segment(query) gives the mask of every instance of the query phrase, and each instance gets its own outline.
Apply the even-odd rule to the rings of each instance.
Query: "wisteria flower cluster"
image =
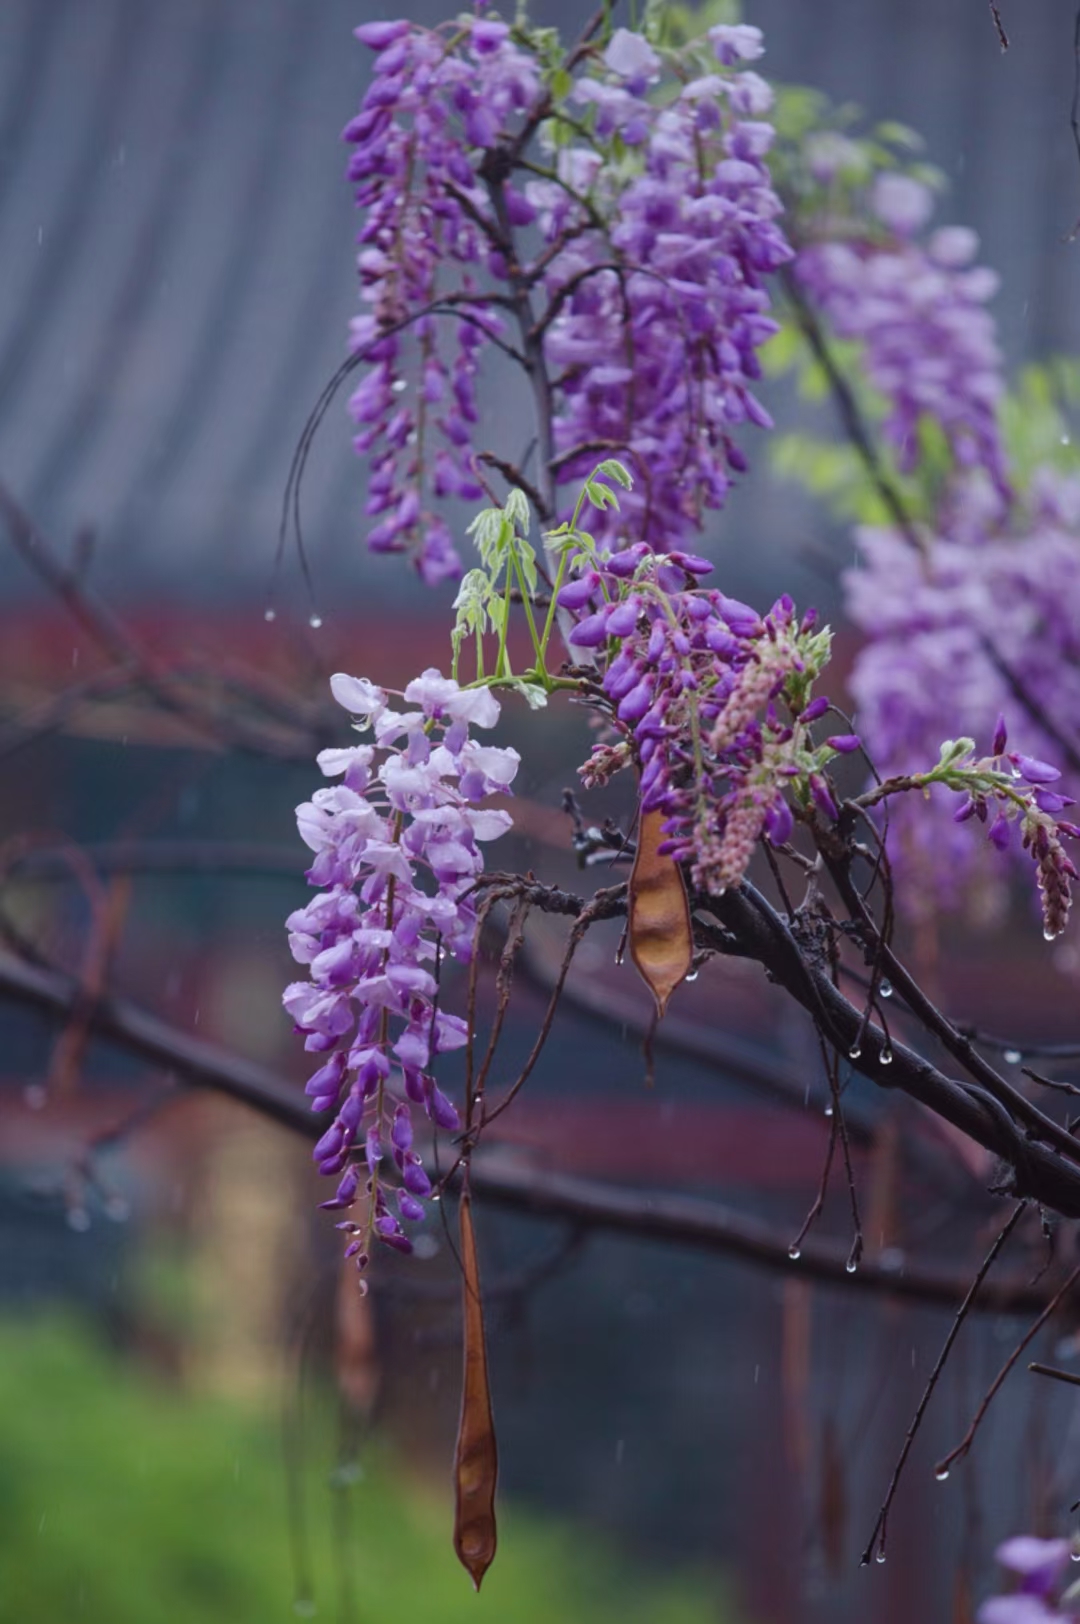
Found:
[[[309,1050],[325,1058],[306,1086],[314,1111],[335,1113],[314,1152],[321,1173],[341,1179],[335,1196],[323,1206],[346,1211],[366,1195],[366,1214],[360,1224],[344,1219],[349,1254],[364,1268],[374,1239],[405,1252],[412,1247],[402,1223],[421,1220],[430,1183],[414,1144],[413,1107],[419,1106],[436,1127],[452,1132],[460,1126],[458,1112],[433,1079],[436,1058],[466,1043],[465,1021],[440,1006],[440,975],[445,958],[470,959],[477,912],[472,888],[483,866],[479,843],[501,836],[511,824],[509,813],[476,805],[492,793],[507,793],[520,763],[516,750],[477,743],[469,728],[491,728],[499,717],[499,703],[485,687],[468,690],[430,669],[404,689],[405,711],[392,708],[386,692],[365,680],[340,673],[331,679],[332,694],[374,741],[323,751],[317,760],[325,776],[342,781],[322,789],[296,810],[299,832],[315,855],[307,877],[321,892],[287,921],[293,957],[309,967],[309,979],[288,986],[283,1000]]]
[[[1015,1578],[1017,1587],[1011,1594],[992,1597],[982,1604],[977,1614],[978,1624],[1067,1624],[1080,1618],[1080,1596],[1075,1585],[1062,1594],[1064,1576],[1069,1566],[1072,1545],[1067,1539],[1042,1539],[1025,1535],[1015,1537],[1002,1544],[996,1552],[997,1559]]]
[[[746,64],[762,54],[760,31],[745,26],[717,26],[703,48],[662,54],[642,35],[623,28],[564,59],[549,29],[529,33],[484,14],[432,31],[401,21],[367,23],[356,34],[378,55],[360,112],[344,131],[354,150],[349,169],[362,210],[359,267],[364,313],[352,323],[353,352],[366,363],[349,406],[358,427],[355,445],[370,461],[368,544],[375,550],[411,550],[429,582],[461,569],[446,523],[433,506],[445,498],[479,496],[477,371],[483,350],[498,344],[526,366],[540,407],[540,492],[551,509],[558,484],[577,480],[601,450],[619,450],[638,476],[623,528],[660,549],[674,543],[723,500],[731,473],[746,466],[732,435],[744,424],[770,422],[754,391],[760,346],[774,331],[765,279],[792,254],[776,220],[781,208],[766,167],[772,92]]]
[[[690,866],[694,885],[718,895],[741,880],[760,837],[781,846],[795,827],[790,796],[834,819],[838,811],[824,768],[835,755],[859,749],[854,734],[834,735],[816,746],[809,728],[831,709],[824,696],[811,697],[813,684],[829,658],[830,632],[816,629],[813,611],[799,621],[790,598],[782,597],[764,617],[716,589],[701,588],[698,579],[713,568],[704,560],[677,550],[660,559],[639,543],[612,555],[593,556],[576,579],[560,590],[559,602],[581,615],[568,639],[573,647],[605,651],[602,685],[624,740],[599,745],[581,771],[587,786],[602,781],[631,760],[640,768],[640,808],[664,811],[665,850]]]
[[[1015,751],[1006,753],[1007,731],[1003,715],[997,721],[990,755],[976,760],[974,741],[968,737],[944,742],[938,762],[931,771],[888,780],[861,799],[868,806],[898,792],[940,785],[964,795],[964,802],[952,815],[957,825],[975,818],[987,826],[988,842],[1000,852],[1009,851],[1015,831],[1019,836],[1019,846],[1034,860],[1046,940],[1054,940],[1066,927],[1071,905],[1071,882],[1080,875],[1064,848],[1063,838],[1080,839],[1080,827],[1059,815],[1075,801],[1051,787],[1062,777],[1060,771],[1050,764]]]
[[[1011,490],[997,412],[1005,388],[994,321],[984,306],[997,290],[998,278],[991,269],[975,264],[979,240],[971,230],[954,224],[923,234],[934,206],[930,188],[910,175],[879,173],[866,196],[854,199],[849,212],[827,212],[815,229],[823,235],[800,249],[795,265],[796,280],[840,338],[859,342],[866,378],[889,405],[883,431],[903,472],[911,472],[920,461],[923,429],[930,423],[943,435],[956,468],[982,470],[1001,504],[1009,501]]]
[[[1002,712],[1014,737],[1022,737],[1036,755],[1064,768],[1061,725],[1080,711],[1080,480],[1047,468],[1039,472],[1024,500],[1012,503],[1008,525],[996,520],[974,490],[942,516],[950,528],[932,538],[925,556],[917,553],[897,530],[867,526],[856,531],[861,563],[844,576],[849,614],[867,636],[849,680],[861,728],[878,768],[886,775],[911,772],[928,759],[944,727],[988,735]],[[949,896],[972,871],[972,847],[940,830],[929,833],[916,808],[900,808],[895,831],[900,850],[909,852],[909,867],[924,867]]]

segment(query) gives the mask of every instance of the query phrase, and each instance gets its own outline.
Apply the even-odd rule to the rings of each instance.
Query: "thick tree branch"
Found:
[[[1012,1171],[1012,1194],[1034,1198],[1067,1217],[1080,1217],[1080,1166],[1064,1159],[1048,1145],[1029,1138],[991,1094],[980,1087],[949,1078],[918,1053],[893,1039],[890,1045],[893,1061],[881,1065],[885,1036],[877,1024],[865,1024],[863,1011],[853,1006],[833,984],[825,968],[812,965],[801,952],[783,920],[751,886],[745,885],[718,898],[698,898],[699,909],[707,909],[726,929],[711,941],[722,951],[760,961],[770,978],[781,986],[815,1019],[827,1040],[844,1056],[857,1047],[861,1052],[850,1061],[856,1070],[882,1087],[899,1088],[1008,1163]],[[888,966],[895,985],[911,1000],[908,992]],[[1080,1146],[1070,1139],[1070,1149],[1080,1153]],[[1066,1131],[1051,1123],[1058,1134]]]
[[[808,1278],[931,1304],[954,1305],[963,1299],[970,1281],[965,1273],[905,1267],[902,1272],[876,1261],[864,1263],[854,1275],[847,1272],[848,1249],[820,1241],[807,1241],[797,1262],[789,1257],[789,1237],[754,1219],[711,1201],[623,1189],[522,1164],[487,1147],[473,1161],[472,1182],[476,1193],[539,1216],[568,1217],[593,1227],[678,1244],[695,1246]],[[301,1092],[271,1070],[176,1029],[127,1000],[108,996],[97,999],[85,1015],[95,1035],[147,1060],[191,1086],[207,1089],[238,1101],[309,1140],[316,1140],[326,1123],[311,1113]],[[69,1020],[80,990],[73,980],[0,953],[0,998],[32,1007],[59,1023]],[[1045,1286],[1014,1279],[986,1288],[978,1307],[999,1312],[1026,1312],[1044,1307],[1050,1293]]]

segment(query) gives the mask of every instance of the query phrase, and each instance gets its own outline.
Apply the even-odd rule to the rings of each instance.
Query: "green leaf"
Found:
[[[593,480],[586,481],[585,490],[586,496],[593,506],[601,510],[610,507],[618,508],[618,498],[609,486],[603,485]]]
[[[487,630],[489,622],[489,611],[493,596],[492,584],[483,570],[473,570],[465,573],[454,601],[456,613],[455,625],[451,635],[455,647],[459,646],[464,637],[476,633],[481,635]]]
[[[523,536],[527,536],[530,528],[531,517],[528,500],[521,490],[515,488],[510,492],[502,511],[506,519],[514,529]]]
[[[939,761],[933,771],[936,773],[946,771],[954,767],[963,757],[974,753],[975,742],[972,738],[962,737],[955,740],[945,740],[940,747]]]
[[[595,475],[601,475],[613,479],[623,488],[629,490],[633,485],[633,479],[626,467],[616,459],[604,459],[595,470]]]
[[[516,677],[500,683],[500,687],[506,687],[519,694],[524,698],[531,709],[536,710],[546,707],[548,700],[547,692],[540,684],[523,677]]]

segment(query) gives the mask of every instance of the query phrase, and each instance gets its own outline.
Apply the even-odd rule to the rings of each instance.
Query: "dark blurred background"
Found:
[[[928,1466],[955,1438],[1018,1328],[1014,1319],[983,1319],[945,1380],[895,1518],[886,1569],[856,1567],[894,1455],[950,1317],[669,1247],[594,1236],[480,1207],[507,1511],[502,1553],[478,1603],[449,1555],[448,1465],[456,1415],[455,1268],[438,1216],[425,1227],[420,1261],[382,1269],[364,1305],[340,1271],[304,1144],[228,1105],[183,1098],[101,1151],[97,1187],[82,1180],[82,1149],[171,1082],[100,1043],[72,1061],[43,1019],[0,1006],[0,1619],[17,1624],[327,1617],[345,1624],[419,1607],[437,1624],[468,1617],[858,1624],[967,1619],[1003,1533],[1049,1525],[1074,1493],[1075,1419],[1067,1395],[1010,1388],[967,1470],[937,1487]],[[362,551],[364,479],[343,405],[325,420],[305,479],[304,516],[323,628],[316,632],[291,559],[276,590],[272,564],[284,480],[308,411],[340,359],[354,306],[353,213],[338,135],[361,95],[368,59],[350,29],[380,13],[369,0],[1,0],[0,22],[0,476],[52,543],[158,654],[244,666],[308,696],[340,667],[394,682],[446,657],[445,597],[424,598],[403,562]],[[0,841],[75,842],[95,862],[103,841],[225,842],[266,858],[259,873],[141,874],[129,883],[99,862],[104,904],[78,869],[27,870],[5,886],[4,905],[21,928],[77,969],[96,906],[117,919],[110,981],[169,1020],[302,1080],[305,1070],[277,1001],[291,970],[280,921],[306,895],[291,810],[314,786],[313,766],[226,753],[131,706],[79,693],[54,726],[35,730],[25,718],[99,669],[92,638],[7,550],[0,552]],[[766,72],[913,125],[951,184],[938,218],[973,225],[1003,283],[995,307],[1011,363],[1076,348],[1080,167],[1069,126],[1073,65],[1071,7],[1002,5],[1007,55],[980,0],[749,0],[745,17],[766,29]],[[749,969],[715,966],[682,996],[681,1016],[805,1082],[807,1108],[795,1112],[698,1059],[659,1051],[655,1088],[645,1088],[633,971],[614,972],[615,939],[597,938],[581,955],[602,1013],[564,1009],[544,1061],[504,1131],[518,1154],[625,1184],[708,1193],[795,1231],[815,1191],[827,1128],[812,1035]],[[727,590],[763,601],[785,588],[835,607],[835,576],[808,556],[848,559],[849,542],[795,490],[770,478],[762,439],[751,475],[707,537]],[[951,1010],[1023,1036],[1069,1036],[1077,965],[1063,948],[1051,972],[1026,959],[1024,915],[1010,936],[944,937],[934,974]],[[967,1266],[986,1248],[995,1208],[975,1190],[961,1207],[924,1186],[895,1147],[911,1117],[866,1098],[875,1128],[859,1159],[871,1193],[874,1247]],[[552,712],[529,730],[522,834],[498,856],[577,883],[555,807],[589,741],[580,718]],[[539,940],[508,1038],[504,1081],[531,1039],[558,942]],[[513,425],[521,406],[496,390],[485,409]],[[572,29],[580,10],[547,4],[542,16]],[[844,1234],[840,1193],[825,1218]]]

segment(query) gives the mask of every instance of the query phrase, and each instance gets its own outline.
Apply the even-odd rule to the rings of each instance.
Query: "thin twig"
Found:
[[[1016,1207],[994,1241],[979,1268],[949,1330],[909,1426],[884,1499],[866,1547],[861,1558],[861,1565],[870,1564],[876,1543],[879,1556],[884,1557],[886,1543],[888,1515],[913,1443],[939,1378],[964,1321],[968,1315],[979,1289],[1025,1210],[1025,1203],[1021,1202]]]
[[[1009,40],[1004,27],[996,0],[989,0],[990,9],[1000,46],[1003,53],[1009,49]]]
[[[963,1439],[936,1467],[935,1474],[940,1477],[947,1473],[955,1461],[966,1455],[993,1399],[1011,1370],[1025,1349],[1052,1315],[1080,1277],[1080,1264],[1078,1264],[1048,1303],[1006,1361],[984,1396]]]
[[[1080,1375],[1063,1370],[1037,1362],[1031,1362],[1028,1366],[1029,1371],[1042,1375],[1070,1384],[1080,1386]]]

